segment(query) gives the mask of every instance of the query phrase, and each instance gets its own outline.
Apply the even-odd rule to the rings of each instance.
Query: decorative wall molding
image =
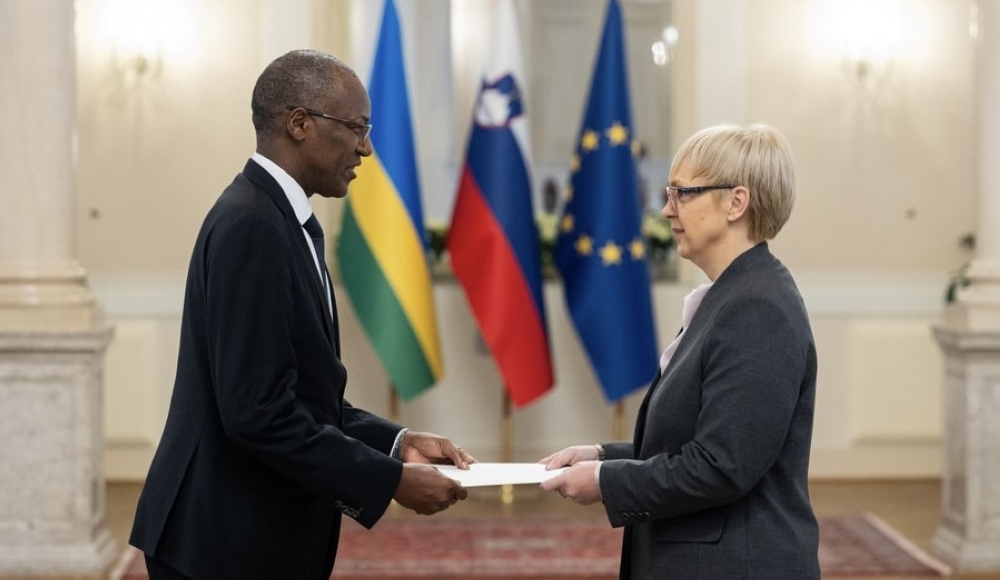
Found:
[[[811,475],[818,478],[905,477],[938,477],[941,471],[940,424],[925,418],[939,416],[940,400],[933,394],[941,389],[943,371],[937,358],[919,353],[934,352],[930,327],[942,314],[946,273],[841,271],[796,273],[811,316],[821,359]],[[97,272],[91,275],[93,290],[111,323],[119,327],[107,358],[107,467],[110,480],[141,480],[146,473],[166,411],[172,386],[184,284],[184,274],[163,272],[140,275]],[[500,386],[493,363],[481,345],[460,286],[446,280],[436,284],[435,292],[446,360],[446,375],[433,390],[402,407],[400,420],[415,427],[433,429],[456,438],[483,460],[499,460]],[[529,461],[569,444],[612,437],[612,408],[604,403],[567,315],[558,281],[549,281],[544,291],[556,365],[557,388],[537,403],[516,413],[515,459]],[[341,304],[341,326],[351,367],[351,402],[377,413],[388,413],[388,382],[346,299]],[[698,281],[654,283],[655,312],[660,343],[677,330],[683,298]],[[625,399],[623,434],[628,437],[642,396],[642,390]],[[900,353],[898,344],[919,358],[911,363]],[[458,416],[441,410],[458,407],[469,411]],[[908,405],[897,405],[901,389]]]
[[[793,273],[811,315],[879,318],[939,316],[943,313],[948,274],[943,272],[913,271],[879,272],[859,271],[807,271]],[[155,317],[179,317],[183,303],[185,276],[183,272],[119,273],[110,272],[90,272],[90,283],[93,292],[108,318]],[[668,286],[684,291],[687,286],[682,282],[663,282],[656,284],[657,288]]]

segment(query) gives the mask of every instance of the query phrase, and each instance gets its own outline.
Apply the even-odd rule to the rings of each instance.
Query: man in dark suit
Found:
[[[662,355],[660,369],[641,406],[632,441],[569,447],[542,460],[550,467],[574,466],[541,485],[585,505],[602,500],[611,525],[625,527],[621,571],[622,579],[679,580],[819,580],[818,525],[810,504],[807,481],[817,373],[817,357],[806,309],[789,271],[769,252],[767,241],[775,236],[791,214],[795,190],[794,167],[789,145],[777,130],[760,124],[747,127],[721,126],[703,130],[687,140],[674,158],[663,216],[670,219],[680,256],[699,266],[710,282],[694,289],[684,301],[683,329]]]
[[[368,94],[355,74],[338,59],[316,51],[294,51],[275,60],[261,74],[252,93],[252,116],[257,138],[257,151],[207,215],[195,245],[187,280],[176,380],[165,429],[139,501],[130,543],[144,551],[151,579],[186,578],[198,580],[249,579],[326,580],[334,564],[342,513],[371,528],[393,500],[421,514],[433,514],[466,497],[466,489],[427,464],[453,463],[464,469],[473,459],[449,440],[429,433],[410,431],[344,401],[347,374],[341,360],[337,314],[320,244],[312,244],[322,234],[309,205],[309,195],[343,198],[362,158],[371,155]]]

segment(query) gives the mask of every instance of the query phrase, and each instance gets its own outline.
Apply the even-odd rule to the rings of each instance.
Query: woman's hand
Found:
[[[557,491],[562,497],[567,498],[581,505],[588,505],[603,501],[597,481],[597,470],[601,462],[585,460],[579,462],[568,468],[562,473],[543,481],[540,485],[543,490],[550,491]]]
[[[597,446],[593,445],[580,445],[565,448],[538,461],[538,463],[545,464],[547,470],[555,469],[567,466],[572,466],[579,462],[597,460],[599,455]]]

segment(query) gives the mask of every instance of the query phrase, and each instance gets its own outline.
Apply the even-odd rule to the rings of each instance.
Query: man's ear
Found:
[[[306,129],[311,120],[309,116],[304,109],[296,108],[290,113],[286,119],[285,124],[286,131],[291,138],[296,141],[301,141],[305,139],[306,133]]]
[[[748,188],[744,186],[739,186],[731,189],[730,202],[730,207],[728,215],[729,221],[735,221],[748,214],[752,194]]]

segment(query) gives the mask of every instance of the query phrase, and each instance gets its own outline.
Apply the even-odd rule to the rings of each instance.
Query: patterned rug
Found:
[[[439,517],[388,519],[369,531],[345,519],[333,580],[404,580],[432,578],[438,580],[491,580],[505,578],[604,580],[616,579],[622,530],[610,528],[606,521],[542,517],[482,520]],[[872,514],[821,518],[819,558],[824,579],[870,578],[874,579],[939,578],[949,573],[947,567],[924,553]],[[143,559],[136,550],[129,547],[112,573],[111,580],[147,580]]]

